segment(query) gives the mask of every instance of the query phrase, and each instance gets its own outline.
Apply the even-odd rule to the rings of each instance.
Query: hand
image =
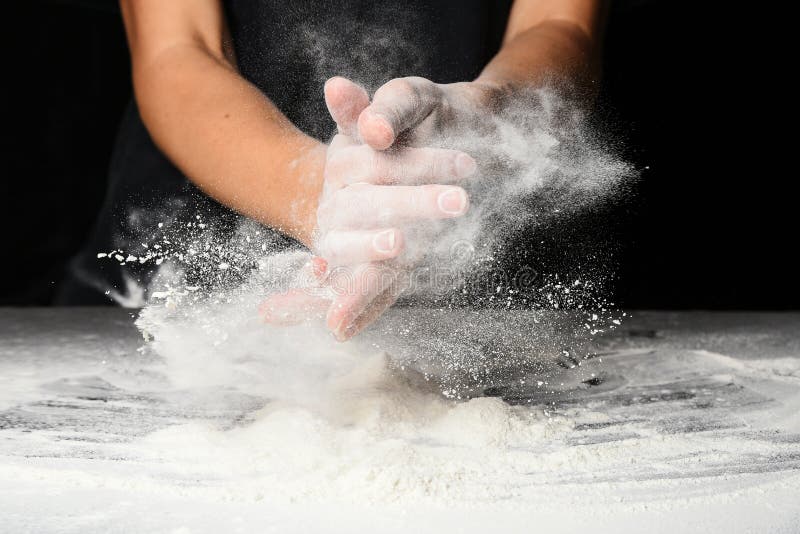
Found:
[[[474,173],[477,166],[471,157],[460,151],[426,148],[410,148],[382,153],[357,142],[357,120],[370,103],[366,91],[344,78],[332,78],[325,86],[326,103],[339,131],[328,148],[323,189],[319,203],[315,251],[317,255],[303,272],[303,288],[270,297],[261,308],[266,321],[280,323],[293,323],[325,314],[327,326],[340,341],[352,337],[391,306],[405,287],[406,275],[415,258],[408,252],[421,247],[408,247],[405,229],[408,225],[462,216],[468,208],[468,198],[463,188],[440,184],[458,182]]]
[[[382,86],[375,93],[372,103],[361,112],[358,118],[358,134],[367,145],[376,150],[384,150],[396,146],[424,146],[437,137],[448,137],[462,127],[471,131],[487,126],[487,119],[503,100],[505,92],[500,86],[487,82],[467,82],[448,84],[438,84],[421,77],[395,78]]]

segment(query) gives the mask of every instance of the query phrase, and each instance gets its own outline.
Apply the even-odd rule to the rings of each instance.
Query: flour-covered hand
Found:
[[[370,323],[393,304],[407,283],[407,272],[414,260],[403,256],[407,237],[403,228],[429,221],[459,217],[468,210],[469,200],[465,190],[455,184],[473,174],[476,169],[475,160],[461,151],[435,148],[407,148],[388,151],[378,151],[359,142],[357,120],[370,103],[363,88],[343,78],[332,78],[325,86],[326,102],[339,131],[328,147],[323,188],[319,202],[314,252],[316,257],[302,274],[307,286],[268,298],[261,310],[269,322],[295,322],[324,314],[328,327],[340,341],[350,338]]]
[[[379,88],[375,93],[371,103],[358,116],[358,134],[365,144],[376,150],[385,150],[391,147],[404,146],[425,146],[436,137],[445,137],[458,128],[480,128],[503,99],[503,90],[497,85],[485,82],[464,82],[448,84],[438,84],[422,77],[407,77],[392,79]]]

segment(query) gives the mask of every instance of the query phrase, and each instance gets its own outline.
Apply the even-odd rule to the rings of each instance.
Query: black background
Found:
[[[622,224],[618,303],[633,308],[800,309],[800,293],[797,286],[795,172],[780,162],[790,157],[778,143],[778,133],[765,122],[787,112],[770,87],[773,75],[765,65],[767,57],[752,50],[751,20],[733,20],[728,10],[708,5],[702,13],[691,3],[661,1],[616,3],[609,22],[601,106],[612,111],[613,122],[631,160],[644,171],[635,200],[620,209]],[[32,1],[4,6],[4,77],[2,92],[4,135],[0,205],[3,275],[0,279],[0,305],[48,305],[68,258],[76,251],[91,226],[104,193],[106,173],[117,125],[131,93],[129,64],[122,25],[115,1]]]

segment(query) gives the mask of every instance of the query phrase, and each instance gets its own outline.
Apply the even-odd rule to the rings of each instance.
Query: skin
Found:
[[[404,223],[461,216],[469,207],[468,195],[457,184],[475,172],[475,161],[466,153],[425,146],[432,137],[480,120],[521,89],[549,82],[590,94],[597,76],[603,12],[600,0],[518,0],[514,3],[501,49],[475,81],[443,85],[418,77],[390,80],[370,98],[362,88],[344,78],[332,78],[324,87],[326,102],[339,132],[328,147],[297,130],[260,91],[238,74],[219,0],[121,0],[121,4],[132,56],[134,88],[142,118],[156,144],[195,184],[211,196],[245,215],[298,239],[317,254],[307,267],[309,284],[267,300],[261,310],[267,321],[286,323],[324,315],[328,327],[340,341],[352,337],[391,305],[403,289],[404,274],[412,265],[397,261],[407,243],[400,226]]]

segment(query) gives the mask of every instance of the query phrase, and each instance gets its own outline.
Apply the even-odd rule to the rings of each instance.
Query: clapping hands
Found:
[[[365,90],[349,80],[337,76],[325,84],[325,101],[339,131],[327,148],[323,187],[318,203],[317,220],[312,259],[306,267],[295,288],[268,298],[260,308],[266,321],[278,324],[295,323],[323,317],[328,328],[340,342],[349,339],[371,323],[393,304],[409,283],[409,273],[429,244],[417,241],[435,239],[435,233],[407,231],[440,220],[462,217],[469,208],[469,196],[461,184],[476,173],[476,161],[463,151],[425,146],[428,142],[452,128],[462,127],[480,116],[491,98],[492,88],[472,83],[439,85],[422,78],[403,78],[392,80],[377,90],[371,102]]]

